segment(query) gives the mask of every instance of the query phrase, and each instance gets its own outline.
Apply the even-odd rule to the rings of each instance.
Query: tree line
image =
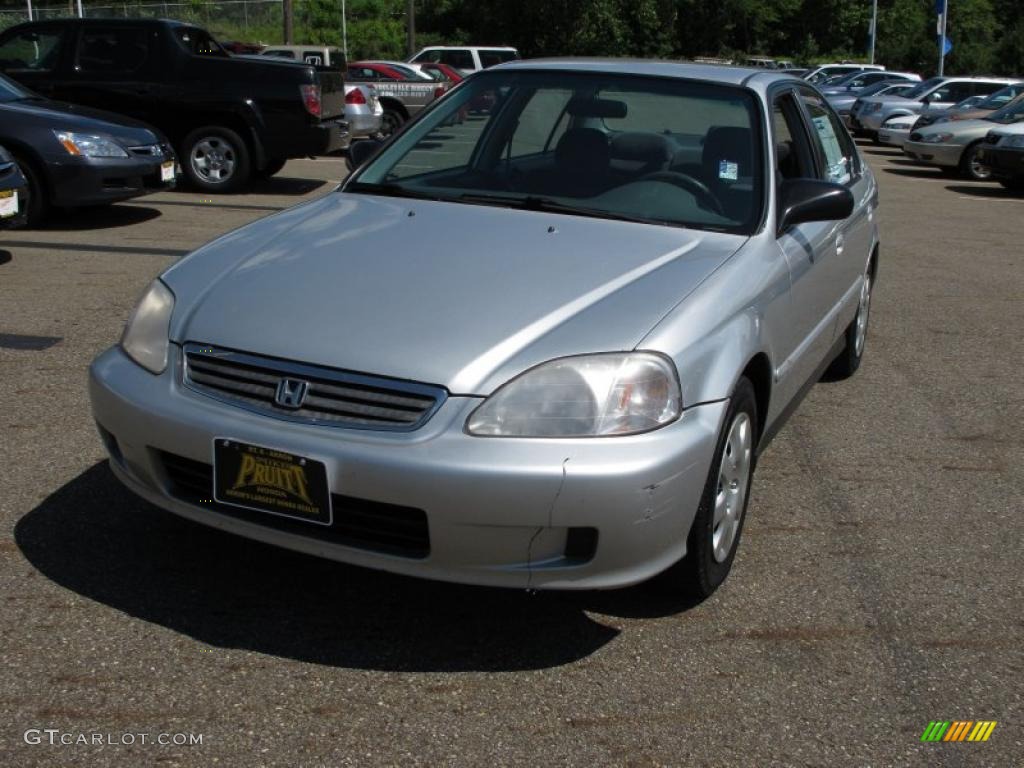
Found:
[[[872,0],[415,0],[416,44],[503,44],[516,46],[524,56],[623,56],[677,58],[760,55],[788,58],[806,64],[829,60],[867,60]],[[1024,75],[1024,0],[949,0],[948,37],[954,45],[944,64],[947,74]],[[937,69],[936,0],[878,0],[876,61],[888,67],[930,74]],[[349,58],[402,58],[406,57],[406,0],[346,0]],[[221,39],[269,43],[283,42],[280,4],[254,1],[248,5],[243,26],[239,4],[194,0],[169,0],[171,14],[205,23]],[[342,44],[341,0],[293,0],[295,42]],[[153,0],[84,0],[86,6],[124,8],[126,13]],[[3,2],[5,8],[23,7],[20,0]],[[256,9],[273,9],[273,19]],[[257,14],[264,22],[252,23]]]

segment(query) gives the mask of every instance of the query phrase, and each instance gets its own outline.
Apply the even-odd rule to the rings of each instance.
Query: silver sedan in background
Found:
[[[119,342],[90,367],[91,406],[116,476],[143,498],[186,518],[300,551],[388,571],[452,581],[523,588],[603,588],[630,585],[661,573],[677,587],[706,597],[725,580],[737,551],[758,455],[824,369],[840,379],[856,371],[862,359],[878,259],[877,184],[835,113],[812,86],[793,77],[759,70],[654,61],[558,61],[513,62],[473,75],[380,149],[365,141],[352,147],[357,170],[338,191],[229,233],[168,268],[144,293]],[[451,116],[488,94],[494,105],[485,118],[452,128]]]

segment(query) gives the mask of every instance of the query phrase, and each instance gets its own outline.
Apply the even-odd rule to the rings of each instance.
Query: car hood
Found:
[[[0,113],[5,121],[46,129],[75,131],[106,134],[129,146],[151,144],[159,140],[156,131],[140,121],[100,110],[40,98],[31,100],[0,103]]]
[[[232,232],[175,265],[162,277],[177,298],[170,338],[177,343],[189,341],[354,371],[443,385],[456,394],[488,394],[509,378],[538,363],[563,355],[633,349],[658,321],[747,240],[742,236],[486,206],[392,198],[337,192]]]
[[[999,124],[989,120],[975,119],[969,120],[950,121],[931,125],[921,129],[920,132],[922,137],[943,133],[951,133],[955,139],[969,139],[975,137],[982,137]]]

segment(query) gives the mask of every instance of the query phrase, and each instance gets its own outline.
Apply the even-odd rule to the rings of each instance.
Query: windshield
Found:
[[[945,78],[936,77],[925,80],[914,87],[902,95],[908,98],[916,99],[926,94],[941,83],[945,82]]]
[[[344,188],[349,192],[430,198],[464,204],[490,205],[744,233],[753,233],[761,218],[763,177],[760,121],[755,97],[745,89],[673,79],[611,74],[499,70],[480,73],[464,82],[402,134]],[[467,108],[476,113],[468,120],[460,119]]]
[[[22,99],[31,98],[36,95],[18,84],[4,75],[0,75],[0,103],[10,102]]]
[[[1004,123],[1013,123],[1024,120],[1024,95],[1019,95],[1000,109],[990,114],[987,119],[995,122]]]
[[[859,93],[859,97],[862,98],[881,93],[886,93],[894,95],[909,90],[913,86],[907,85],[895,85],[891,82],[883,81],[871,85],[865,88]]]
[[[1015,83],[999,90],[975,104],[973,108],[982,109],[997,110],[1007,105],[1024,91],[1024,83]]]

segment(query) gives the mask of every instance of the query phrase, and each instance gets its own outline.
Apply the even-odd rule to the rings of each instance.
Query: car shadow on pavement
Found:
[[[1009,190],[1003,187],[996,182],[978,182],[977,185],[959,184],[952,184],[944,188],[955,193],[985,198],[998,199],[1011,199],[1024,200],[1024,195],[1020,192]]]
[[[362,669],[401,671],[505,671],[546,668],[566,664],[590,655],[614,639],[620,631],[591,618],[586,611],[628,616],[672,615],[690,606],[641,588],[599,593],[542,593],[453,585],[387,574],[288,551],[196,524],[154,507],[123,488],[101,461],[50,495],[16,524],[15,543],[31,564],[56,584],[127,614],[189,636],[210,646],[246,649],[305,662]]]
[[[887,173],[906,177],[930,179],[940,179],[947,178],[936,168],[928,168],[919,167],[915,168],[884,168],[883,170]]]
[[[81,231],[121,227],[141,224],[161,216],[161,212],[157,209],[141,205],[118,205],[93,206],[78,208],[53,210],[39,229],[54,231]]]
[[[0,249],[0,265],[6,264],[12,261],[13,257],[9,250]]]

